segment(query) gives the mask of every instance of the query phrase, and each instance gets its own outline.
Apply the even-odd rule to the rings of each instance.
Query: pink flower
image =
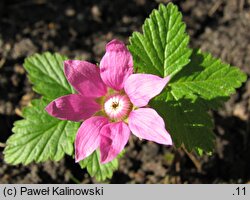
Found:
[[[128,141],[131,132],[138,137],[144,139],[167,145],[172,145],[172,140],[165,128],[165,124],[163,120],[153,108],[146,107],[150,100],[161,92],[169,80],[169,77],[163,78],[154,75],[146,74],[133,74],[133,62],[131,54],[123,43],[117,40],[113,40],[106,45],[106,52],[100,63],[100,67],[85,61],[69,60],[64,62],[64,67],[66,78],[78,93],[60,97],[50,103],[45,109],[49,114],[62,120],[80,121],[85,120],[81,125],[77,133],[75,144],[75,157],[77,162],[87,157],[98,148],[100,148],[101,156],[101,163],[106,163],[114,159],[124,148]]]

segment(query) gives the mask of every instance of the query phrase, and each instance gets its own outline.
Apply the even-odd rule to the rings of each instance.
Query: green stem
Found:
[[[70,178],[73,182],[77,184],[81,184],[81,181],[80,181],[75,177],[71,174]]]

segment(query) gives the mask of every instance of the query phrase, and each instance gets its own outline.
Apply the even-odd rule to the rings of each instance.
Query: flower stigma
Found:
[[[113,94],[106,99],[104,103],[104,110],[108,117],[113,120],[122,120],[128,117],[128,115],[132,109],[132,104],[129,99],[127,95],[117,94]]]

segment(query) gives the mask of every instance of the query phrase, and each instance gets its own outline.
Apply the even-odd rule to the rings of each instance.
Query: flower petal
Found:
[[[146,106],[150,100],[152,98],[159,94],[163,89],[170,79],[170,77],[168,76],[164,78],[159,77],[155,75],[147,74],[133,74],[126,80],[125,84],[124,89],[126,93],[129,97],[131,101],[135,106],[140,107]]]
[[[84,96],[91,97],[100,97],[106,94],[107,90],[107,89],[100,76],[100,68],[95,65],[91,63],[85,61],[75,60],[68,60],[64,62],[64,69],[67,79],[70,83],[78,92]]]
[[[154,109],[148,108],[140,108],[140,109],[132,111],[129,116],[129,127],[133,134],[140,138],[144,139],[158,143],[168,145],[172,145],[172,141],[171,137],[165,128],[165,124],[163,120]]]
[[[86,119],[90,117],[95,113],[101,109],[101,106],[94,101],[94,99],[84,97],[78,94],[71,94],[69,95],[63,96],[56,99],[49,104],[47,106],[45,109],[50,115],[57,118],[62,120],[79,121]]]
[[[123,122],[118,122],[114,123],[110,123],[104,126],[101,130],[101,140],[100,144],[101,158],[101,163],[103,164],[112,161],[124,148],[128,141],[130,134],[130,130],[127,125]]]
[[[78,130],[76,137],[75,144],[75,159],[77,163],[81,160],[82,160],[90,155],[99,147],[100,143],[100,131],[102,127],[108,123],[108,119],[104,117],[99,116],[95,116],[90,118],[82,123],[82,124]]]
[[[101,77],[107,86],[119,91],[119,90],[123,89],[125,80],[133,73],[133,63],[132,56],[124,44],[120,41],[116,40],[113,40],[107,44],[106,47],[106,52],[102,59],[100,63]]]

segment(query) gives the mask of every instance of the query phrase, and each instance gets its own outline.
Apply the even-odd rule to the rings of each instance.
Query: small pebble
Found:
[[[71,17],[75,16],[76,12],[73,8],[67,8],[65,11],[65,15],[69,17]]]

